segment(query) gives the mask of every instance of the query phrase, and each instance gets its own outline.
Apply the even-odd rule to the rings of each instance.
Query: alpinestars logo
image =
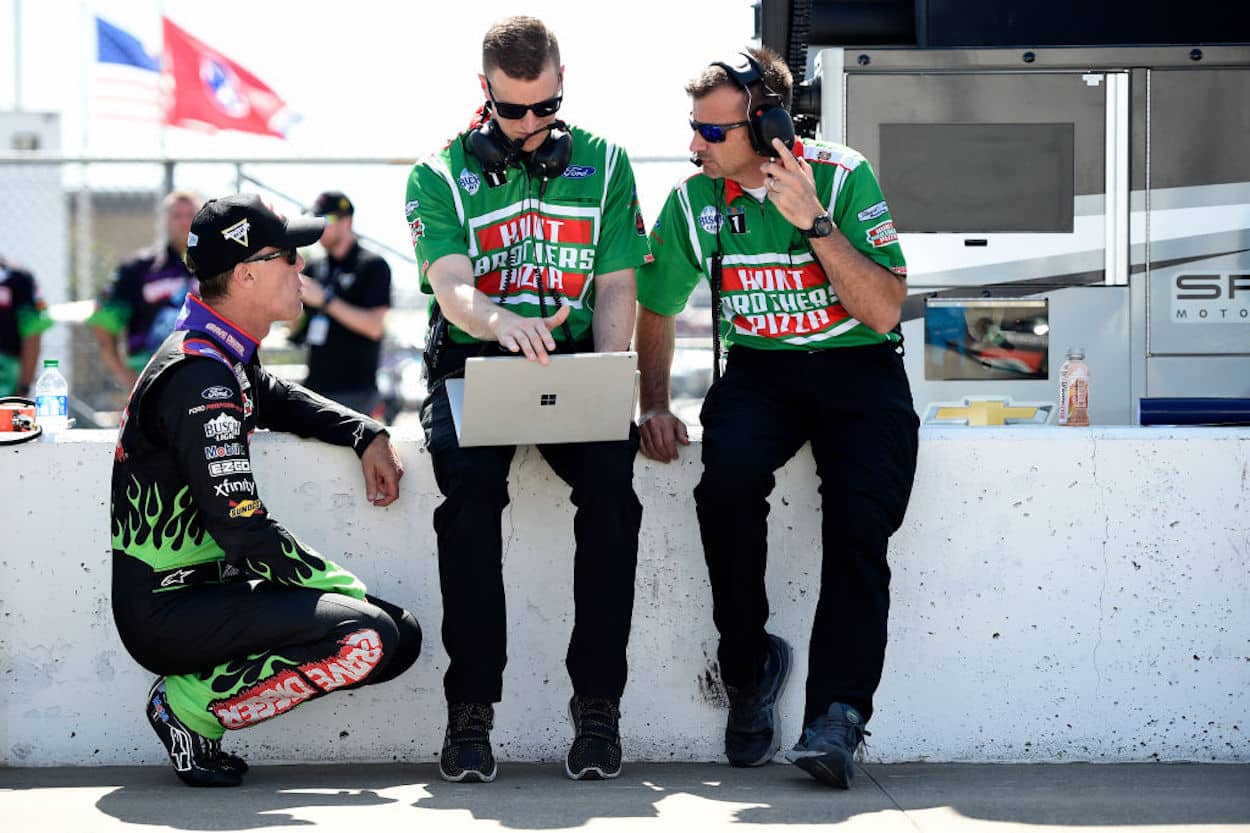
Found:
[[[161,587],[181,586],[185,581],[194,571],[190,569],[180,569],[165,576],[160,583]]]

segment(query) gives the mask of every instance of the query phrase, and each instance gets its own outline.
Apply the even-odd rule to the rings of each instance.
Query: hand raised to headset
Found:
[[[801,230],[810,228],[815,217],[826,210],[817,196],[811,167],[805,159],[797,158],[781,140],[774,138],[772,144],[778,153],[777,158],[766,161],[759,167],[766,177],[767,197],[790,223]]]
[[[527,359],[545,365],[549,363],[548,354],[555,351],[556,343],[550,332],[564,323],[572,309],[567,305],[561,305],[557,312],[544,318],[525,317],[502,308],[492,315],[489,324],[496,341],[504,348],[514,353],[523,352]]]

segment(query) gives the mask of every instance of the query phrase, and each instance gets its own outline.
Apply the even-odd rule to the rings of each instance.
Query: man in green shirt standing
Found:
[[[810,441],[822,487],[822,581],[811,636],[803,735],[787,758],[826,784],[847,788],[883,666],[889,598],[888,538],[902,523],[914,476],[918,425],[901,359],[900,315],[907,272],[889,210],[867,160],[849,147],[819,142],[796,143],[788,112],[793,80],[784,62],[771,51],[755,49],[710,66],[686,86],[692,100],[693,158],[703,168],[672,191],[650,236],[655,260],[638,274],[642,452],[661,463],[676,459],[678,445],[687,443],[685,426],[669,411],[670,371],[674,345],[674,319],[701,277],[711,284],[717,335],[728,348],[727,366],[706,395],[701,412],[703,477],[693,493],[713,594],[713,616],[720,635],[718,658],[731,703],[725,734],[726,757],[737,767],[769,763],[779,747],[776,708],[791,666],[790,646],[765,630],[769,611],[765,579],[768,502],[776,471]]]
[[[29,396],[40,350],[42,332],[54,326],[33,274],[0,258],[0,397],[13,395]]]
[[[450,781],[492,781],[498,772],[489,739],[506,659],[506,627],[502,564],[501,513],[508,503],[507,478],[515,447],[460,447],[444,383],[473,356],[515,354],[546,364],[550,353],[626,350],[630,344],[635,314],[635,269],[650,257],[628,157],[619,146],[556,119],[562,101],[564,69],[555,36],[537,18],[513,17],[494,24],[484,37],[481,86],[486,102],[470,129],[411,170],[405,211],[421,272],[421,288],[434,296],[425,360],[430,391],[421,413],[436,480],[446,500],[434,512],[444,613],[442,633],[450,661],[444,680],[449,716],[439,772]],[[573,779],[612,778],[620,772],[619,702],[625,685],[641,507],[631,484],[638,432],[632,427],[630,440],[538,446],[550,466],[572,489],[575,540],[574,567],[575,621],[566,660],[574,695],[569,705],[576,735],[566,760],[566,773]]]

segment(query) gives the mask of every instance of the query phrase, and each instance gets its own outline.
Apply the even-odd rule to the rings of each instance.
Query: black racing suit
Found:
[[[166,676],[171,708],[190,728],[209,737],[220,737],[225,728],[243,728],[334,689],[386,681],[410,667],[420,651],[421,632],[411,613],[367,594],[362,582],[293,535],[269,515],[252,476],[248,440],[258,426],[351,447],[359,457],[383,428],[376,422],[269,374],[259,362],[256,341],[191,295],[173,334],[157,350],[134,388],[121,425],[112,478],[113,611],[121,639],[132,656],[149,671]]]

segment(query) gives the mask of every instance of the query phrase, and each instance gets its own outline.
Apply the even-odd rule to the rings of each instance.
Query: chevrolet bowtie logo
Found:
[[[927,424],[981,426],[999,426],[1017,424],[1046,424],[1054,406],[1048,403],[1013,403],[1010,397],[971,398],[966,396],[961,402],[947,403],[929,403],[923,422]]]

